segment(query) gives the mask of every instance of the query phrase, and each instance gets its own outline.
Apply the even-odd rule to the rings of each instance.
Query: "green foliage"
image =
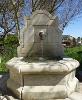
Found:
[[[9,45],[13,45],[18,44],[18,39],[16,35],[10,35],[12,34],[8,35],[4,40],[4,43]]]
[[[0,67],[0,73],[8,72],[8,70],[5,65],[6,62],[12,58],[16,56],[17,56],[17,52],[16,48],[18,48],[14,45],[9,45],[11,46],[5,45],[4,46],[5,49],[1,52],[0,53],[0,60],[1,58]]]
[[[0,38],[0,45],[3,45],[4,43],[4,42],[3,38]]]
[[[8,71],[5,65],[6,62],[12,58],[16,56],[17,56],[17,49],[16,51],[18,44],[18,39],[16,35],[8,34],[10,35],[5,36],[7,37],[3,39],[4,38],[0,39],[0,61],[1,59],[0,66],[0,73],[7,72]]]
[[[77,46],[79,47],[67,48],[65,50],[65,55],[73,58],[79,61],[80,63],[79,71],[80,69],[82,72],[82,46]]]

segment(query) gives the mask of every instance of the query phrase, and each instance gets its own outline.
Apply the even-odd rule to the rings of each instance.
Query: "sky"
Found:
[[[75,38],[80,37],[82,37],[82,16],[79,18],[73,18],[75,19],[71,21],[65,29],[64,28],[63,34],[68,35],[74,36]]]
[[[0,26],[0,34],[2,35],[3,30],[4,31]]]

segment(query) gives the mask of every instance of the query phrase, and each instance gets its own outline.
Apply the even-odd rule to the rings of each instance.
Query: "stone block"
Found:
[[[20,98],[22,94],[24,100],[32,99],[39,100],[39,96],[40,97],[43,99],[57,99],[61,98],[63,99],[67,97],[72,93],[77,90],[78,86],[78,81],[75,77],[75,67],[76,69],[79,65],[79,63],[75,60],[69,58],[65,58],[62,60],[57,61],[49,60],[42,62],[32,62],[30,63],[22,61],[23,58],[12,58],[7,64],[8,69],[9,67],[10,73],[10,79],[8,81],[7,86]],[[12,86],[10,85],[11,83],[12,85]]]
[[[13,92],[17,97],[21,99],[21,96],[23,87],[21,86],[19,86],[21,85],[15,82],[11,79],[10,78],[7,82],[7,86],[12,92],[13,90]]]
[[[70,99],[73,100],[82,100],[82,94],[77,92],[75,92],[70,95],[69,96]]]
[[[22,98],[25,100],[32,100],[30,99],[35,100],[44,100],[53,99],[62,98],[62,99],[67,97],[66,91],[66,87],[63,85],[59,85],[55,86],[24,86],[22,93]],[[27,94],[28,94],[28,95],[27,96]]]

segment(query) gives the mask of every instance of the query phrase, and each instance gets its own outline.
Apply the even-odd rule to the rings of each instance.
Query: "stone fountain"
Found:
[[[25,20],[26,23],[24,28],[21,32],[20,37],[20,45],[17,49],[18,53],[18,57],[15,57],[6,63],[8,70],[9,68],[10,73],[10,77],[8,80],[7,85],[10,90],[20,99],[25,100],[54,100],[58,99],[63,100],[61,99],[72,100],[70,99],[66,99],[73,93],[78,90],[78,80],[75,76],[75,71],[78,66],[79,66],[79,62],[78,61],[71,58],[65,58],[64,55],[62,44],[62,32],[59,27],[58,21],[58,17],[54,16],[51,15],[51,14],[44,10],[36,10],[30,17],[26,17]]]

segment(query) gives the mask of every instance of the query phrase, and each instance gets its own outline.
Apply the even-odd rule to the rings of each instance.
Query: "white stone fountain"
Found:
[[[71,58],[64,58],[64,54],[62,44],[62,32],[59,28],[58,22],[58,18],[55,16],[53,16],[46,11],[44,10],[36,10],[30,17],[26,17],[26,22],[25,26],[20,35],[20,45],[17,50],[18,50],[18,57],[15,57],[6,63],[8,70],[9,68],[10,73],[10,77],[7,83],[8,88],[12,90],[15,95],[20,99],[25,100],[53,100],[60,99],[60,100],[69,98],[71,94],[78,90],[78,81],[76,77],[75,76],[75,71],[78,66],[79,66],[79,62],[78,61]],[[67,99],[70,100],[72,99]]]

